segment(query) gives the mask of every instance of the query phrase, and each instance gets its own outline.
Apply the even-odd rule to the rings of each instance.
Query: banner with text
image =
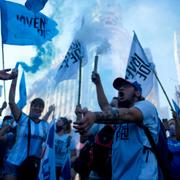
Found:
[[[50,40],[55,36],[58,34],[58,30],[56,29],[57,23],[43,14],[41,13],[34,13],[26,8],[26,7],[20,4],[15,3],[6,1],[0,1],[1,14],[2,36],[2,40],[4,44],[19,45],[39,45],[44,43],[48,40]]]
[[[142,96],[145,97],[149,94],[153,86],[153,71],[154,65],[148,61],[148,58],[147,58],[143,49],[135,33],[134,34],[134,35],[132,43],[128,61],[125,78],[131,81],[131,82],[136,81],[141,85],[142,91]]]
[[[79,67],[80,60],[82,61],[82,65],[85,65],[87,62],[87,55],[85,46],[79,40],[75,39],[71,44],[65,57],[59,68],[55,77],[56,84],[64,80],[72,79],[76,79],[77,75],[77,74]]]

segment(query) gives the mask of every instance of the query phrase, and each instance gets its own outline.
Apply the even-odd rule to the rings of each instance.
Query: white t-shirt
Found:
[[[151,147],[148,139],[144,132],[144,130],[137,126],[136,123],[122,123],[117,126],[115,133],[112,149],[112,175],[113,175],[112,179],[115,180],[158,180],[158,173],[157,162],[154,154],[148,149],[145,150],[144,147]],[[134,104],[134,107],[138,109],[142,112],[143,118],[143,124],[148,127],[156,143],[158,138],[159,124],[158,115],[155,107],[150,102],[145,100],[146,101],[140,101]]]
[[[27,152],[28,134],[28,120],[29,118],[26,114],[22,113],[22,114],[19,121],[17,129],[17,134],[16,141],[14,145],[10,151],[8,155],[7,161],[18,166],[19,165],[20,165],[23,160],[27,157]],[[46,140],[48,129],[48,124],[46,121],[42,120],[38,123],[36,123],[32,120],[30,120],[31,129],[30,148],[30,153],[28,154],[38,157],[40,157],[42,148],[42,143]]]

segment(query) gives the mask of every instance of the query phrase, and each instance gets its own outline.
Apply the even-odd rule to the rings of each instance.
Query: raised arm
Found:
[[[52,112],[55,111],[55,105],[51,105],[50,107],[49,105],[48,111],[43,117],[42,119],[46,121],[48,121],[48,119]]]
[[[88,111],[85,115],[81,121],[73,123],[75,124],[74,127],[76,129],[81,133],[82,133],[89,130],[88,129],[94,124],[92,123],[105,124],[116,124],[126,122],[128,123],[133,122],[142,122],[143,118],[143,116],[140,110],[136,108],[121,108],[117,109],[113,109],[109,111],[95,112]]]
[[[13,73],[14,77],[15,76],[17,77],[13,79],[10,87],[9,96],[9,105],[12,113],[16,121],[18,121],[22,112],[21,111],[18,107],[16,103],[15,102],[15,97],[16,87],[18,74],[18,70],[16,69],[14,69],[12,73]]]
[[[101,81],[99,74],[93,71],[92,74],[91,78],[93,83],[96,85],[97,98],[98,102],[99,105],[102,111],[105,111],[109,109],[110,107],[109,103],[104,92],[104,91]]]

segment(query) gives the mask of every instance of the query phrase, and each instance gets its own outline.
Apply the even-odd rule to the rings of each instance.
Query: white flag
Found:
[[[142,96],[145,97],[149,94],[153,86],[153,71],[154,65],[151,63],[149,61],[145,54],[145,53],[135,33],[134,34],[130,52],[127,66],[126,70],[126,74],[125,78],[132,82],[136,82],[141,85],[142,91]]]
[[[86,49],[84,45],[79,40],[75,39],[74,39],[70,46],[66,55],[58,70],[56,75],[55,78],[56,83],[58,83],[64,80],[72,79],[76,79],[78,70],[79,70],[79,64],[81,59],[82,61],[82,65],[85,65],[87,62],[86,53]]]

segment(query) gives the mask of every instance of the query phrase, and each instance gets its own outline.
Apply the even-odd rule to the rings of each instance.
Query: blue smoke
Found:
[[[55,56],[54,45],[52,43],[48,43],[45,45],[40,47],[40,46],[38,47],[37,45],[36,49],[37,55],[35,57],[31,58],[31,64],[29,65],[22,61],[20,61],[16,64],[21,65],[25,72],[35,73],[40,70],[44,68],[46,68],[51,65],[52,61]]]

